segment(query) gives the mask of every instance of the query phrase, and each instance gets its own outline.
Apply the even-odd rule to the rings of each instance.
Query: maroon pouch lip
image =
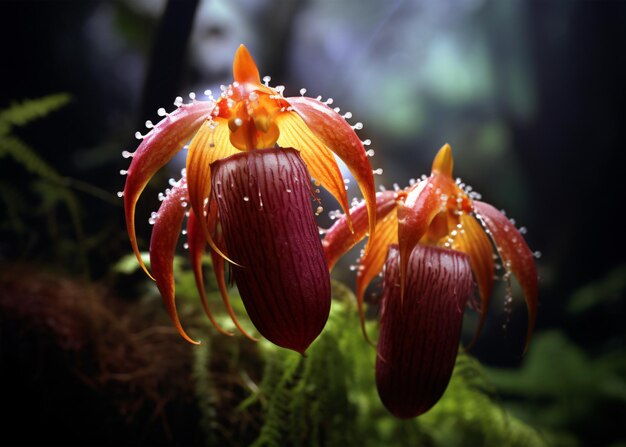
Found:
[[[269,340],[279,346],[303,353],[324,328],[330,309],[330,277],[311,204],[310,175],[297,150],[289,148],[274,148],[243,152],[212,163],[212,197],[218,203],[219,218],[228,254],[239,266],[232,265],[233,275],[248,314],[258,331]]]
[[[380,333],[377,346],[376,375],[377,389],[382,402],[391,413],[400,418],[412,418],[426,412],[441,398],[451,378],[458,350],[464,311],[467,301],[473,292],[472,274],[468,256],[462,253],[438,247],[417,245],[409,258],[404,298],[400,300],[400,283],[399,250],[395,244],[389,248],[383,276],[383,290],[380,325]]]

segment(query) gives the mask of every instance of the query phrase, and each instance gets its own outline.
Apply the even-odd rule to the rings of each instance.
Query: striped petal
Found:
[[[399,249],[395,246],[390,247],[384,271],[382,305],[376,364],[376,379],[377,389],[382,402],[391,413],[400,418],[413,418],[429,410],[443,395],[452,374],[458,350],[464,307],[472,292],[472,276],[468,255],[438,247],[417,245],[411,254],[404,300],[400,300],[400,286]]]
[[[507,272],[512,271],[523,290],[528,312],[528,325],[524,351],[526,351],[531,338],[536,319],[538,287],[538,278],[533,255],[521,234],[505,215],[489,204],[474,200],[474,206],[477,217],[489,231],[501,259]]]
[[[481,225],[473,216],[466,214],[461,214],[460,219],[461,228],[458,233],[452,247],[469,255],[471,267],[478,287],[480,299],[480,317],[474,337],[470,343],[470,347],[474,345],[481,331],[485,321],[489,306],[494,280],[494,272],[493,247],[490,240]]]
[[[332,152],[311,131],[304,122],[296,113],[289,112],[278,115],[276,119],[280,130],[280,135],[277,142],[280,147],[292,147],[298,149],[312,177],[316,179],[339,203],[344,212],[348,214],[349,206],[343,177]],[[348,225],[352,222],[348,216]]]
[[[173,270],[173,260],[182,225],[186,210],[180,203],[187,198],[186,184],[184,178],[173,187],[162,203],[156,216],[150,243],[150,261],[154,276],[165,306],[175,327],[183,338],[193,344],[200,344],[187,335],[180,322],[175,303],[175,286]]]
[[[279,346],[303,353],[324,327],[330,310],[330,278],[311,205],[310,176],[296,149],[261,149],[237,154],[213,164],[213,196],[218,203],[220,220],[228,253],[240,262],[242,266],[233,266],[234,277],[245,306],[253,323],[262,335]]]
[[[337,113],[325,104],[317,100],[306,97],[292,97],[286,98],[293,109],[303,120],[312,132],[345,163],[355,178],[367,205],[369,220],[369,229],[370,235],[374,236],[376,217],[375,213],[376,201],[376,195],[372,169],[363,145],[351,126]]]
[[[174,155],[189,141],[205,119],[210,114],[214,107],[214,102],[195,102],[180,106],[161,121],[146,135],[134,154],[132,161],[127,172],[127,177],[123,193],[126,224],[132,248],[143,270],[152,278],[144,264],[138,247],[135,229],[135,214],[136,204],[142,191],[156,172],[171,160]]]

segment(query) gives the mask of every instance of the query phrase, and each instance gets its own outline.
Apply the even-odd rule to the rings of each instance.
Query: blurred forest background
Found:
[[[626,264],[623,228],[624,163],[622,134],[626,123],[626,1],[375,0],[5,1],[0,3],[1,86],[0,91],[0,391],[3,416],[0,444],[75,445],[408,445],[501,445],[626,446],[623,424],[626,419]],[[123,223],[120,171],[129,165],[120,153],[136,149],[135,131],[145,132],[145,120],[158,121],[157,108],[173,109],[173,98],[230,83],[233,53],[244,42],[273,85],[285,84],[287,97],[306,87],[309,96],[324,96],[365,124],[360,137],[372,139],[373,167],[384,169],[377,182],[389,188],[428,173],[434,153],[446,141],[454,148],[455,173],[527,230],[530,248],[539,251],[540,301],[536,334],[526,357],[520,354],[526,312],[520,295],[509,310],[496,290],[489,319],[478,344],[458,361],[453,380],[440,405],[415,421],[394,421],[377,401],[373,379],[373,352],[360,337],[350,288],[354,282],[348,257],[335,271],[335,301],[329,327],[304,361],[270,346],[213,336],[201,312],[183,256],[178,261],[178,296],[184,323],[207,341],[199,349],[183,342],[170,326],[155,286],[136,268]],[[141,248],[148,249],[150,212],[158,207],[157,195],[184,164],[184,154],[151,182],[139,203],[137,220]],[[333,223],[327,216],[320,216],[320,227]],[[326,211],[337,207],[326,197]]]

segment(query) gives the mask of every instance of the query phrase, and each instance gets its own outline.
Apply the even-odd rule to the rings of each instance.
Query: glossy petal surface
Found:
[[[191,343],[199,344],[187,335],[180,322],[175,303],[175,286],[173,270],[174,256],[186,210],[180,203],[187,199],[186,183],[183,179],[175,186],[162,202],[156,217],[152,233],[150,245],[150,261],[154,276],[165,306],[175,327],[183,338]]]
[[[495,245],[506,270],[513,272],[523,290],[528,310],[528,326],[525,347],[525,351],[530,341],[536,318],[537,308],[538,278],[533,255],[523,237],[507,217],[491,205],[478,201],[474,201],[474,206],[478,217],[484,224],[490,232]]]
[[[426,234],[433,219],[441,209],[441,192],[435,185],[436,177],[431,177],[417,184],[408,191],[406,199],[398,204],[398,241],[400,256],[400,272],[401,296],[403,296],[403,292],[406,281],[403,279],[406,278],[409,259],[411,253],[422,237]]]
[[[137,242],[135,230],[135,212],[136,204],[142,191],[156,172],[171,160],[174,155],[189,141],[205,119],[211,112],[214,106],[214,102],[194,102],[190,104],[182,105],[157,124],[145,137],[135,152],[131,163],[128,169],[123,195],[127,230],[133,250],[140,264],[146,273],[151,276],[144,264],[141,257]]]
[[[211,188],[211,162],[231,155],[239,151],[231,145],[221,141],[227,133],[228,128],[223,119],[216,122],[206,121],[194,137],[189,147],[186,166],[190,203],[195,213],[199,216],[203,215],[205,211],[205,202],[208,198]],[[199,219],[200,226],[205,237],[212,249],[225,256],[214,243],[208,230],[206,220]],[[218,138],[217,145],[215,140],[216,134]]]
[[[494,249],[489,238],[480,224],[473,216],[467,214],[463,214],[459,217],[462,228],[456,238],[452,248],[460,251],[469,255],[470,259],[470,264],[478,287],[480,299],[480,316],[475,335],[469,346],[474,344],[483,327],[488,310],[493,287],[495,270],[493,256]]]
[[[286,99],[294,110],[303,120],[312,132],[345,163],[356,180],[367,205],[369,220],[369,234],[374,235],[376,217],[375,213],[376,201],[376,195],[372,170],[362,142],[345,119],[325,104],[315,99],[304,97],[290,97]]]
[[[410,255],[404,300],[400,300],[400,286],[399,249],[395,246],[390,247],[385,267],[380,327],[376,365],[376,382],[379,395],[383,403],[390,412],[400,418],[411,418],[427,412],[443,395],[452,374],[458,349],[464,307],[472,292],[472,277],[468,257],[461,253],[436,247],[418,245]]]
[[[344,212],[348,212],[349,206],[343,177],[332,152],[311,131],[299,116],[293,112],[279,115],[277,120],[281,135],[278,139],[278,145],[282,147],[292,147],[298,149],[302,158],[306,165],[311,176],[319,182],[339,203]]]
[[[233,266],[234,277],[250,318],[261,334],[277,345],[303,353],[324,327],[330,310],[330,279],[311,205],[310,176],[297,151],[293,149],[264,149],[237,154],[213,164],[213,196],[218,204],[223,233],[229,255],[240,261],[241,266]]]

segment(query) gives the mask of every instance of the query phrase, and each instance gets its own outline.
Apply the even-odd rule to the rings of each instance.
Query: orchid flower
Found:
[[[430,409],[443,394],[451,376],[459,346],[464,307],[471,301],[475,282],[480,298],[480,316],[475,341],[484,323],[494,282],[494,249],[504,266],[504,278],[508,283],[512,274],[516,277],[523,291],[528,311],[528,323],[525,347],[529,344],[536,317],[537,297],[537,275],[534,258],[521,233],[506,216],[491,205],[477,199],[481,197],[452,176],[453,162],[451,147],[446,144],[440,149],[433,162],[431,175],[403,190],[381,192],[376,196],[377,219],[375,236],[370,237],[367,251],[359,259],[356,284],[357,300],[362,329],[366,337],[363,304],[365,290],[373,279],[383,270],[383,289],[381,305],[380,330],[377,346],[376,379],[381,400],[392,413],[400,417],[414,417]],[[350,249],[366,235],[368,223],[365,204],[361,203],[350,210],[351,226],[346,215],[338,220],[326,233],[323,244],[328,263],[332,267],[341,255]]]
[[[226,260],[232,264],[233,276],[251,321],[262,335],[277,345],[303,353],[324,327],[330,308],[330,278],[311,204],[312,193],[311,178],[330,192],[345,211],[349,209],[344,180],[334,156],[338,156],[353,174],[365,199],[369,232],[374,235],[376,202],[373,175],[364,145],[355,132],[362,124],[351,125],[326,101],[304,97],[304,88],[299,97],[284,97],[282,85],[271,89],[267,76],[262,84],[256,64],[242,44],[234,56],[232,85],[222,86],[220,96],[215,100],[207,90],[208,101],[199,101],[190,93],[191,103],[183,104],[180,96],[175,102],[177,109],[168,114],[162,108],[159,114],[165,117],[146,134],[133,156],[123,192],[127,230],[133,250],[146,273],[155,279],[173,323],[185,340],[195,343],[182,328],[176,309],[172,261],[185,216],[188,248],[197,285],[206,312],[218,331],[226,333],[216,322],[205,299],[201,258],[206,249],[210,252],[222,299],[235,325],[245,334],[230,306],[224,274]],[[150,219],[154,225],[150,246],[152,276],[142,261],[135,232],[135,208],[140,195],[151,178],[189,141],[186,171],[167,193],[159,210]]]

